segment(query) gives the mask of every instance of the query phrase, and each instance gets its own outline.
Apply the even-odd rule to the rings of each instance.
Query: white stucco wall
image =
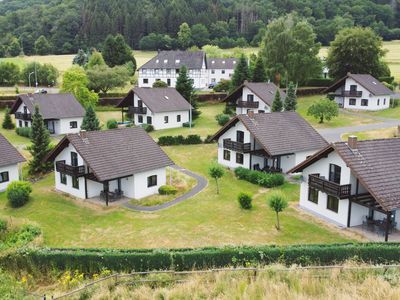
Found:
[[[258,108],[255,109],[251,108],[244,108],[236,107],[236,114],[247,114],[248,111],[253,111],[256,113],[262,110],[263,111],[266,113],[267,113],[271,112],[271,108],[264,102],[255,94],[249,89],[246,87],[244,87],[242,91],[242,95],[241,100],[243,101],[247,101],[248,94],[249,95],[254,95],[254,102],[258,102],[259,104]]]
[[[234,69],[215,69],[209,66],[208,73],[208,82],[209,84],[214,83],[218,83],[222,80],[231,80],[232,75],[233,77]]]
[[[20,120],[21,119],[16,119],[16,126],[17,128],[22,127],[31,127],[31,121],[27,120],[29,121]],[[21,104],[16,111],[16,112],[20,112],[23,113],[24,111],[24,106],[26,105],[22,104]],[[27,112],[28,114],[31,113],[27,108]],[[22,126],[18,123],[20,123],[20,121],[22,122]],[[25,126],[26,125],[28,126]]]
[[[157,169],[140,173],[134,174],[133,179],[134,186],[133,191],[134,193],[132,198],[139,199],[155,194],[159,193],[158,192],[159,187],[166,184],[166,168],[161,168]],[[147,187],[147,178],[153,175],[157,175],[157,185],[152,187]]]
[[[0,167],[0,173],[4,172],[8,172],[9,179],[10,180],[6,182],[0,183],[0,192],[5,191],[8,185],[13,181],[19,180],[19,173],[18,164],[14,164],[12,165],[4,166]]]
[[[362,97],[340,97],[338,96],[334,98],[337,103],[343,103],[343,108],[349,109],[364,110],[379,110],[386,109],[390,107],[390,95],[386,95],[376,96],[372,95],[368,90],[351,78],[347,78],[344,86],[341,87],[335,92],[338,93],[343,90],[350,91],[350,85],[357,85],[357,90],[362,92]],[[361,106],[361,99],[368,99],[368,106]],[[356,99],[356,105],[350,105],[350,99]]]

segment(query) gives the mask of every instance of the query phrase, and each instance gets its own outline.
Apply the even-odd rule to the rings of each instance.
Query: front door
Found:
[[[45,121],[45,123],[49,132],[51,133],[49,134],[54,134],[55,132],[55,122],[53,121]]]

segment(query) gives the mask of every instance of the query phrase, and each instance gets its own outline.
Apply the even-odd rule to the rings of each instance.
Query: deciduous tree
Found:
[[[42,35],[35,41],[34,45],[35,53],[38,55],[48,55],[51,51],[52,46],[51,46],[49,42],[44,35]]]
[[[124,87],[129,80],[129,74],[128,69],[124,66],[116,66],[111,68],[106,65],[97,65],[87,69],[86,73],[88,78],[88,88],[93,91],[97,93],[101,92],[106,94],[110,89],[118,87]]]
[[[339,114],[339,108],[337,103],[332,100],[325,98],[326,99],[321,99],[318,101],[314,103],[308,108],[307,115],[310,115],[314,117],[319,120],[319,123],[324,123],[324,120],[330,121],[333,118],[338,116]]]
[[[19,82],[20,78],[20,71],[19,67],[15,63],[9,62],[0,62],[0,85],[3,86],[13,86]]]
[[[268,204],[271,209],[276,213],[276,222],[277,220],[276,226],[277,230],[280,230],[280,226],[279,213],[286,209],[288,205],[286,198],[281,192],[275,192],[268,197]]]
[[[217,194],[219,194],[219,187],[218,180],[224,176],[225,172],[222,166],[221,166],[217,164],[212,164],[209,169],[209,173],[210,177],[212,177],[215,181],[216,182]]]

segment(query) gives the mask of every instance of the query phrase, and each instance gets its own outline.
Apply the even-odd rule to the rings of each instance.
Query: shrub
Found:
[[[238,179],[248,181],[254,184],[255,184],[268,188],[279,186],[283,184],[284,182],[284,177],[282,174],[278,173],[268,173],[257,171],[251,170],[241,167],[235,169],[235,174]]]
[[[113,129],[118,128],[118,124],[116,120],[114,119],[109,119],[106,124],[108,130],[109,129]]]
[[[161,146],[181,145],[197,144],[201,144],[202,142],[201,137],[198,135],[188,135],[186,138],[181,135],[177,135],[179,136],[161,136],[158,141],[158,144]]]
[[[228,114],[218,114],[215,118],[220,126],[224,126],[228,121],[229,123],[230,118]]]
[[[146,132],[150,132],[154,131],[154,126],[150,124],[143,124],[142,126]]]
[[[159,194],[162,195],[175,195],[177,193],[177,189],[173,186],[169,185],[162,185],[164,186],[160,186],[160,188],[158,190]]]
[[[21,136],[29,138],[31,137],[31,133],[32,131],[31,127],[18,127],[20,128],[16,128],[16,133]]]
[[[215,85],[213,89],[216,92],[225,92],[229,91],[229,90],[231,86],[231,81],[229,80],[225,80],[223,79]]]
[[[182,124],[183,127],[188,128],[190,127],[190,122],[186,122]],[[192,128],[195,127],[195,124],[192,122],[191,126]]]
[[[10,110],[7,106],[5,113],[4,119],[2,124],[2,128],[10,130],[10,129],[14,129],[15,126],[12,120],[10,113]]]
[[[241,207],[241,208],[246,209],[251,209],[252,205],[252,196],[250,194],[244,193],[240,193],[238,196],[238,200]]]
[[[7,190],[7,197],[11,206],[15,208],[20,207],[27,203],[29,199],[29,196],[32,191],[31,185],[29,182],[23,181],[13,181],[8,185]]]
[[[2,219],[0,219],[0,232],[5,232],[7,229],[7,221]]]
[[[187,144],[201,144],[202,142],[200,135],[188,135],[185,140],[184,143]]]

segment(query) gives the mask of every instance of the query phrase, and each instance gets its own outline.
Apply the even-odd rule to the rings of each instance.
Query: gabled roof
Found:
[[[178,69],[184,65],[189,69],[200,69],[203,67],[203,63],[205,59],[205,52],[201,51],[183,51],[178,50],[174,51],[161,51],[154,57],[146,63],[139,68],[142,69]]]
[[[79,117],[84,117],[85,111],[81,104],[77,101],[73,95],[68,93],[62,94],[44,94],[40,93],[38,94],[27,94],[19,95],[13,105],[11,109],[11,113],[15,113],[20,105],[22,104],[26,105],[30,113],[34,114],[34,107],[38,104],[41,115],[45,119],[57,119]]]
[[[350,148],[347,142],[339,142],[331,144],[324,149],[309,158],[292,169],[287,173],[293,173],[300,172],[317,161],[326,156],[332,151],[336,151],[350,169],[353,174],[376,200],[384,210],[389,211],[400,208],[400,138],[393,138],[391,139],[381,139],[361,141],[357,141],[357,149],[355,150]]]
[[[208,58],[207,56],[207,68],[210,69],[235,69],[238,59],[236,58]]]
[[[378,80],[372,76],[368,74],[353,74],[349,73],[344,77],[339,80],[331,86],[324,90],[325,93],[332,92],[336,91],[339,87],[345,85],[345,83],[346,79],[350,78],[357,82],[358,83],[366,89],[373,95],[377,96],[384,95],[389,95],[393,94],[393,91],[388,88]]]
[[[189,111],[192,107],[188,101],[174,88],[152,88],[136,87],[130,91],[126,97],[116,106],[119,107],[127,107],[133,105],[133,97],[135,93],[151,111],[151,112],[156,113],[162,112],[181,111]]]
[[[64,137],[51,153],[47,157],[47,161],[54,161],[58,154],[71,143],[79,154],[87,164],[95,176],[100,182],[128,176],[139,173],[169,166],[174,164],[171,160],[165,153],[145,131],[143,128],[135,127],[137,128],[126,128],[101,131],[91,131],[79,134],[69,134]]]
[[[25,159],[9,141],[1,134],[0,135],[0,167],[17,164],[25,161]]]
[[[275,96],[276,91],[278,88],[274,83],[270,83],[252,82],[245,81],[244,83],[224,99],[224,101],[232,102],[236,102],[236,100],[242,97],[243,88],[246,87],[250,90],[257,96],[266,104],[271,107]],[[283,101],[286,95],[281,89],[279,89],[282,101]],[[247,99],[242,99],[245,100]]]
[[[274,156],[294,153],[304,151],[318,150],[327,146],[328,144],[316,130],[296,112],[275,112],[273,113],[256,113],[252,116],[242,114],[237,116],[232,119],[211,138],[213,140],[217,139],[238,122],[242,122],[248,131],[253,135],[256,140],[270,156]]]

